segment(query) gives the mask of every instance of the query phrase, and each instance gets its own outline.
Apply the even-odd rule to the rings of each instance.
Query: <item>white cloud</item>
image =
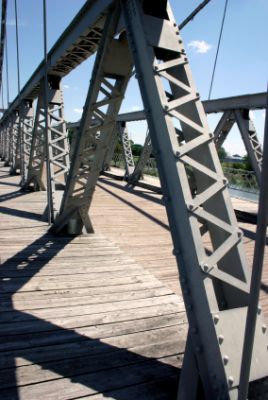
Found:
[[[83,109],[81,108],[74,108],[73,111],[78,114],[82,114],[83,113]]]
[[[65,84],[63,86],[64,89],[70,89],[70,86]]]
[[[212,47],[213,46],[203,40],[199,41],[200,40],[194,40],[188,43],[188,47],[192,48],[194,50],[198,53],[200,53],[204,54],[208,52]]]

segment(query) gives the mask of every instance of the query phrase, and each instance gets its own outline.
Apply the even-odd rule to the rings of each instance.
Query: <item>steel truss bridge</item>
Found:
[[[22,191],[47,191],[47,205],[44,217],[51,222],[50,235],[69,235],[92,234],[94,230],[91,215],[91,206],[95,189],[100,173],[108,169],[119,136],[123,146],[127,181],[134,186],[138,184],[151,151],[156,159],[169,226],[178,267],[181,288],[189,325],[184,361],[179,383],[178,400],[184,400],[204,398],[209,399],[240,399],[240,371],[243,371],[242,354],[247,311],[251,300],[250,286],[251,274],[245,255],[242,232],[238,226],[228,191],[228,182],[223,173],[216,150],[221,146],[235,123],[237,124],[260,185],[263,160],[262,148],[249,113],[252,109],[266,108],[266,93],[201,102],[192,77],[188,60],[178,26],[167,1],[152,2],[136,0],[92,0],[87,2],[55,44],[47,56],[47,61],[42,62],[3,115],[0,122],[0,155],[12,174],[20,173]],[[67,135],[61,79],[96,52],[96,57],[81,120],[77,126],[75,139],[70,150]],[[268,371],[267,354],[267,334],[260,307],[256,315],[256,325],[249,381],[251,399],[268,397],[267,382]],[[147,119],[149,132],[138,165],[134,165],[127,129],[128,121]],[[119,110],[134,69],[145,109],[141,112],[119,115]],[[206,113],[223,112],[214,133],[208,128]],[[207,248],[207,237],[211,244]],[[32,106],[37,99],[35,110]]]

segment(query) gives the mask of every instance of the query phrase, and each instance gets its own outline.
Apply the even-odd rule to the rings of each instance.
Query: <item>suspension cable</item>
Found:
[[[17,9],[17,0],[15,0],[15,15],[16,33],[16,44],[17,62],[17,72],[18,90],[18,94],[20,94],[20,66],[19,53],[19,49],[18,32],[18,26]]]
[[[8,59],[8,55],[7,38],[7,34],[6,36],[5,50],[6,68],[6,83],[7,99],[7,108],[8,108],[10,100],[9,89],[9,72]]]
[[[218,56],[219,52],[223,30],[226,14],[228,2],[228,0],[225,0],[225,4],[224,9],[220,32],[218,42],[216,54],[214,63],[212,75],[209,92],[208,99],[209,100],[210,100],[213,86],[215,73],[216,69]]]
[[[49,118],[48,111],[48,67],[47,63],[48,59],[47,52],[47,17],[46,4],[46,0],[43,0],[43,28],[44,50],[44,70],[43,89],[44,113],[45,121],[44,119],[45,129],[45,135],[46,157],[46,161],[47,183],[47,200],[48,204],[47,211],[48,221],[48,225],[51,225],[52,222],[54,222],[54,214],[52,197],[51,184],[50,155],[48,137],[48,127],[49,123],[48,118]]]
[[[212,0],[204,0],[186,19],[179,24],[179,28],[180,30],[184,28],[184,26],[188,24],[188,22],[189,22],[194,19],[194,18],[208,3]]]
[[[7,0],[2,0],[1,19],[1,30],[0,49],[0,90],[2,86],[3,76],[3,68],[4,50],[5,46],[6,30],[6,24],[7,4]]]

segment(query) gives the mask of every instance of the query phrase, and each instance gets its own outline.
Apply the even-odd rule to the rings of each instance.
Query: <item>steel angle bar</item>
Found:
[[[220,149],[227,137],[233,126],[235,122],[235,120],[234,115],[232,111],[229,110],[224,112],[217,125],[214,131],[214,141],[217,149]]]
[[[22,147],[21,173],[22,177],[21,182],[21,187],[26,183],[26,179],[28,170],[30,155],[32,138],[34,121],[34,111],[32,101],[23,101],[20,108],[21,126],[21,149]]]
[[[93,228],[88,217],[88,213],[98,176],[102,168],[106,152],[113,139],[114,124],[120,108],[126,88],[132,72],[132,63],[125,35],[121,34],[118,39],[114,39],[120,14],[119,8],[115,8],[107,17],[103,34],[96,58],[88,93],[75,146],[71,167],[59,214],[52,229],[59,231],[67,228],[68,233],[78,234],[83,231],[92,232]]]
[[[257,180],[260,187],[261,181],[262,159],[263,159],[262,148],[257,136],[257,133],[254,125],[249,115],[249,110],[235,110],[235,118],[238,126],[250,160],[253,169],[256,175]]]
[[[145,142],[140,156],[134,170],[130,176],[129,175],[128,181],[131,185],[135,186],[138,182],[142,178],[144,170],[152,152],[152,147],[150,135],[148,130],[145,138]]]
[[[131,48],[151,138],[153,149],[156,159],[174,246],[174,253],[177,259],[183,295],[188,318],[191,347],[207,399],[236,399],[239,378],[240,364],[239,357],[231,357],[236,349],[232,347],[232,339],[240,340],[241,328],[234,325],[230,335],[228,330],[233,318],[236,314],[243,320],[249,299],[247,289],[249,282],[249,272],[241,238],[237,233],[238,227],[215,146],[206,119],[205,113],[194,84],[181,37],[169,5],[165,0],[152,5],[150,1],[122,0],[121,4],[123,11],[129,43]],[[228,226],[228,232],[208,220],[205,225],[212,245],[211,256],[222,276],[221,280],[206,273],[201,267],[207,258],[206,242],[201,233],[202,228],[192,206],[199,195],[204,210]],[[251,380],[267,376],[268,369],[265,363],[267,348],[260,340],[255,350],[255,356],[262,368],[254,364]],[[189,166],[196,184],[196,192],[191,190],[190,178],[186,171]],[[187,165],[186,156],[202,167],[198,169]],[[226,348],[220,347],[218,337],[222,333],[226,340]],[[173,119],[177,119],[181,127],[182,134],[178,136]],[[183,374],[183,385],[189,384],[191,378],[190,373]],[[232,361],[227,365],[223,362],[224,350]],[[191,92],[191,100],[178,101]],[[170,60],[185,60],[171,66]],[[193,398],[198,398],[198,392]],[[221,333],[217,331],[219,325]],[[208,169],[211,173],[205,174]]]
[[[12,121],[11,136],[11,144],[10,142],[11,150],[11,163],[10,174],[17,174],[20,169],[21,165],[20,163],[21,159],[21,151],[20,145],[21,139],[20,120],[19,111],[15,111],[13,115]]]
[[[250,289],[250,298],[245,327],[245,332],[242,357],[239,386],[239,400],[246,400],[248,397],[248,392],[250,372],[252,368],[252,358],[254,341],[258,312],[258,307],[259,297],[263,267],[263,262],[266,244],[266,239],[268,219],[268,116],[267,112],[268,108],[268,90],[267,93],[267,103],[265,124],[264,133],[264,143],[263,166],[261,177],[261,182],[259,202],[258,217],[256,237],[254,252],[253,266]],[[261,391],[260,387],[260,392],[267,397],[268,390]],[[262,327],[263,331],[267,330],[265,323]]]
[[[126,123],[122,122],[123,123],[117,123],[118,130],[119,132],[119,136],[121,140],[123,150],[123,154],[125,165],[125,177],[127,178],[133,173],[135,166],[130,142]]]

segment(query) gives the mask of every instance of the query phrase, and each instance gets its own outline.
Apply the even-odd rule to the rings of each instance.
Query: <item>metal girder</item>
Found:
[[[48,128],[47,135],[49,154],[48,158],[50,165],[50,177],[49,182],[51,189],[54,214],[58,211],[58,200],[56,195],[56,191],[64,188],[69,168],[69,148],[67,136],[66,124],[64,118],[64,104],[59,79],[53,77],[49,77],[48,94]],[[33,131],[27,178],[23,189],[46,190],[42,178],[46,153],[45,120],[45,116],[43,90],[41,90],[39,96],[37,106]]]
[[[133,172],[130,176],[129,175],[128,181],[131,185],[135,186],[140,179],[142,178],[144,169],[149,159],[152,152],[152,145],[150,136],[149,131],[148,131],[146,135],[145,142],[140,156]]]
[[[11,144],[10,142],[11,150],[11,155],[10,159],[11,163],[10,173],[12,174],[16,174],[19,169],[20,171],[21,165],[21,139],[20,120],[19,111],[15,111],[13,115],[12,122],[11,131],[10,129],[11,135]]]
[[[133,172],[135,168],[135,166],[130,143],[127,127],[126,123],[122,122],[121,123],[117,123],[117,126],[120,140],[121,140],[123,151],[123,155],[125,163],[125,176],[126,178],[130,176]]]
[[[104,32],[96,58],[91,81],[79,129],[70,171],[59,214],[52,228],[57,231],[67,228],[68,232],[77,234],[83,231],[92,232],[93,228],[89,218],[88,213],[97,179],[102,167],[106,151],[112,140],[114,129],[114,123],[120,108],[127,85],[131,75],[132,67],[131,57],[129,53],[125,35],[120,35],[119,39],[114,39],[120,13],[117,8],[109,13],[106,19]]]
[[[22,187],[26,190],[32,190],[36,191],[41,190],[45,190],[45,186],[42,179],[43,171],[45,156],[45,147],[44,122],[43,97],[43,93],[41,90],[38,98],[33,129],[30,149],[30,153],[28,165],[28,169],[27,173],[26,180]]]
[[[236,109],[249,109],[253,110],[260,109],[264,109],[266,106],[266,93],[258,93],[252,94],[216,99],[212,100],[207,100],[202,102],[204,109],[207,114],[211,113],[215,113],[235,110]],[[140,121],[145,119],[145,111],[141,110],[127,113],[123,113],[118,116],[117,120],[120,121],[130,122],[131,121]]]
[[[263,158],[262,149],[261,145],[258,139],[256,130],[254,124],[249,115],[249,110],[246,109],[242,110],[235,110],[234,114],[238,126],[250,160],[253,169],[256,175],[256,179],[260,187],[261,182],[261,178],[262,162]]]
[[[31,149],[34,120],[34,110],[32,105],[32,101],[23,101],[20,108],[21,128],[21,147],[22,151],[21,158],[21,174],[22,176],[21,183],[22,187],[26,182],[26,179],[28,171],[29,162]]]
[[[102,168],[102,172],[109,171],[110,169],[110,165],[113,158],[117,143],[118,143],[118,133],[116,128],[117,126],[116,122],[114,125],[114,130],[112,135],[111,138],[109,146],[106,150],[105,154]]]
[[[214,141],[217,149],[220,149],[227,137],[235,122],[233,111],[225,111],[221,118],[220,119],[214,131]]]
[[[185,355],[185,363],[193,356],[197,366],[196,371],[201,379],[206,399],[237,399],[241,357],[241,333],[245,327],[245,312],[248,306],[250,273],[246,261],[242,241],[242,233],[238,227],[228,192],[227,185],[207,123],[205,113],[194,85],[182,41],[168,3],[163,0],[153,4],[149,1],[127,0],[121,2],[124,14],[129,43],[132,51],[136,71],[157,163],[176,256],[180,273],[180,278],[189,324],[190,351]],[[268,375],[267,358],[267,335],[261,330],[261,316],[255,334],[254,361],[251,368],[251,381]],[[186,168],[191,168],[198,190],[192,194]],[[174,119],[180,123],[183,133],[183,140],[179,137],[173,124]],[[182,386],[191,384],[192,377],[187,373],[181,381]],[[202,236],[200,222],[206,222],[208,232],[207,236]],[[208,234],[212,247],[208,249],[205,242]],[[166,89],[169,85],[172,98],[168,95]],[[196,392],[193,398],[199,398]],[[180,394],[180,399],[186,399]]]
[[[109,12],[109,8],[114,0],[88,0],[68,27],[63,33],[49,52],[47,58],[48,74],[58,76],[62,78],[79,65],[83,61],[96,52],[102,32],[105,19],[105,15]],[[25,99],[29,99],[34,100],[39,94],[41,87],[41,83],[45,75],[45,62],[43,60],[34,72],[20,92],[20,95],[16,97],[4,114],[1,120],[5,120],[9,114],[19,107],[20,102]]]

